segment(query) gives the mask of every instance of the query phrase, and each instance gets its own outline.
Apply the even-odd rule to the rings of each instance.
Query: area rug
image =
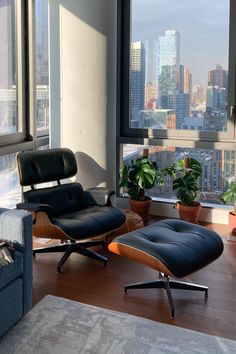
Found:
[[[119,312],[104,309],[52,296],[47,296],[42,300],[0,341],[0,354],[7,354],[75,354],[79,353],[88,354],[157,354],[161,353],[176,354],[176,353],[187,354],[195,353],[200,354],[207,353],[209,354],[236,353],[236,342],[222,338],[216,337],[145,319]]]

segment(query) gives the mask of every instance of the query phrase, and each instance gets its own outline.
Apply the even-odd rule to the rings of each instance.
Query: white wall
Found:
[[[51,101],[51,147],[61,146],[70,148],[75,152],[78,159],[79,169],[77,179],[86,187],[102,184],[115,187],[115,157],[116,97],[116,0],[50,0],[50,39]]]

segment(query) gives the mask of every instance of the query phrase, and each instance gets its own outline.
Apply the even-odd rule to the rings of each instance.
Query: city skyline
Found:
[[[207,80],[207,89],[199,90],[201,86],[198,86],[197,93],[193,88],[193,80],[191,71],[184,64],[180,64],[180,48],[181,36],[179,32],[175,30],[166,30],[163,36],[158,37],[158,40],[152,41],[146,41],[144,45],[141,41],[131,42],[131,55],[130,68],[131,72],[130,81],[130,114],[130,127],[137,128],[173,129],[194,130],[225,131],[227,128],[226,120],[227,116],[226,114],[228,83],[228,72],[219,64],[207,71],[206,82]],[[175,121],[169,115],[165,113],[165,123],[160,121],[160,109],[174,111]],[[171,118],[172,124],[169,123]]]
[[[166,30],[176,30],[181,33],[180,62],[189,68],[193,75],[193,84],[201,84],[205,89],[207,86],[207,78],[208,70],[210,70],[220,63],[226,71],[228,68],[228,48],[229,26],[229,1],[215,0],[209,0],[208,2],[201,0],[196,3],[185,0],[176,1],[172,0],[132,0],[132,42],[139,41],[144,42],[151,39],[156,40],[161,36],[163,36]],[[200,10],[204,7],[204,12]]]

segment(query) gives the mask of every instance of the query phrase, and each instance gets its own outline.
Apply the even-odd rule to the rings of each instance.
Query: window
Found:
[[[124,147],[148,145],[156,153],[152,154],[160,165],[173,161],[187,154],[198,159],[203,164],[203,173],[201,179],[202,201],[219,203],[219,194],[226,189],[235,177],[235,63],[236,47],[235,42],[236,28],[234,19],[236,14],[236,3],[230,0],[200,0],[193,2],[186,0],[157,0],[150,2],[143,0],[120,0],[118,8],[118,98],[119,102],[117,111],[119,119],[120,129],[119,143]],[[171,199],[176,196],[171,192],[167,182],[167,191],[153,190],[152,195]],[[126,160],[126,149],[121,160]]]
[[[23,123],[22,112],[23,107],[20,98],[22,95],[22,88],[23,84],[22,77],[23,66],[22,57],[22,49],[21,45],[18,45],[18,39],[22,34],[21,29],[22,9],[18,6],[16,1],[12,0],[0,0],[0,82],[0,142],[12,141],[13,138],[16,141],[23,138],[25,135],[25,131]]]
[[[123,164],[129,164],[132,160],[142,156],[144,147],[149,149],[149,156],[152,161],[156,161],[159,168],[161,169],[169,166],[179,159],[182,159],[187,156],[197,159],[201,163],[202,171],[199,181],[201,191],[200,194],[200,200],[202,204],[223,204],[220,200],[220,195],[222,191],[227,189],[234,178],[235,172],[235,151],[220,150],[212,149],[197,149],[173,147],[150,146],[129,144],[124,144],[122,147]],[[146,191],[153,197],[163,200],[176,200],[176,195],[172,188],[172,178],[167,175],[164,186],[156,186],[150,191]]]
[[[21,201],[21,188],[19,182],[19,178],[16,165],[16,152],[11,154],[5,155],[0,156],[0,189],[1,207],[11,208],[15,208],[16,204]]]
[[[171,0],[166,3],[161,0],[157,0],[149,4],[144,0],[131,0],[126,5],[121,0],[121,46],[122,76],[123,100],[121,108],[125,117],[122,127],[124,135],[139,135],[138,129],[143,129],[142,135],[149,136],[151,132],[156,137],[189,137],[189,132],[193,138],[198,138],[200,133],[202,139],[208,140],[234,138],[234,130],[232,124],[232,115],[234,104],[235,82],[228,79],[234,77],[235,65],[233,58],[235,54],[234,46],[229,46],[229,39],[235,32],[234,24],[229,22],[230,0],[218,1],[212,0],[204,1],[200,0],[193,3],[186,0]],[[200,7],[204,7],[204,11],[199,11]],[[129,14],[130,19],[126,20]]]
[[[36,0],[35,4],[36,8],[36,131],[38,137],[48,135],[49,133],[49,77],[48,54],[48,1]]]
[[[0,0],[0,113],[0,174],[1,178],[0,187],[0,206],[9,207],[15,207],[15,204],[21,200],[21,192],[16,165],[16,156],[19,151],[36,149],[49,145],[49,81],[48,50],[48,0]]]

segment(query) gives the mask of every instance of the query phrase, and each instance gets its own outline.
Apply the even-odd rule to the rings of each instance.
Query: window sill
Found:
[[[199,220],[204,222],[208,222],[222,224],[228,224],[228,213],[232,208],[227,206],[215,204],[206,204],[208,205],[203,205],[201,210]],[[150,211],[150,215],[159,216],[171,217],[175,218],[179,218],[178,211],[174,207],[175,202],[173,201],[157,200],[156,198],[153,198]],[[117,206],[121,208],[129,208],[129,199],[125,197],[117,197],[116,200]]]

